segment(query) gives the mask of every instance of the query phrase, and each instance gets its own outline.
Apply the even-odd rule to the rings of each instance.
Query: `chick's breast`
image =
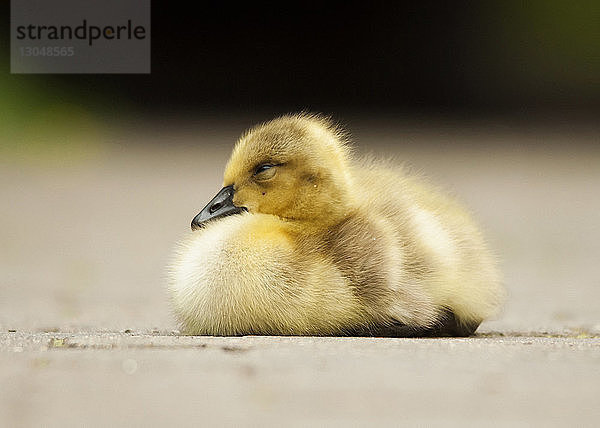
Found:
[[[200,231],[194,232],[182,244],[172,265],[169,286],[176,315],[186,334],[235,335],[250,334],[335,334],[360,323],[360,303],[335,265],[317,252],[299,250],[294,234],[286,227],[286,223],[274,216],[261,214],[240,214],[213,221]]]

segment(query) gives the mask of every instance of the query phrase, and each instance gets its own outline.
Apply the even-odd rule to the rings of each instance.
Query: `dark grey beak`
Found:
[[[233,204],[233,199],[234,191],[233,186],[228,186],[221,189],[217,195],[209,202],[193,220],[191,224],[192,231],[203,227],[207,221],[222,217],[247,211],[246,207],[238,207]]]

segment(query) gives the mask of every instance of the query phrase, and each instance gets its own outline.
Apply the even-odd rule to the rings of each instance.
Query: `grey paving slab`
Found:
[[[406,161],[452,191],[473,209],[501,260],[509,297],[504,312],[495,320],[484,323],[477,338],[455,339],[304,338],[276,337],[208,338],[178,336],[167,303],[163,274],[173,246],[187,232],[191,218],[220,187],[220,175],[239,127],[219,127],[122,134],[89,156],[78,159],[0,159],[0,199],[2,203],[0,235],[0,426],[55,426],[349,426],[597,426],[600,415],[600,153],[599,133],[452,127],[434,130],[357,122],[352,124],[359,151],[379,153]]]

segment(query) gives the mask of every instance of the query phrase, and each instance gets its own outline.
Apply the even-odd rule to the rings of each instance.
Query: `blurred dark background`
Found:
[[[99,108],[107,115],[124,109],[145,116],[229,112],[243,114],[259,111],[267,113],[302,109],[330,112],[398,112],[405,115],[490,116],[500,115],[518,118],[571,117],[593,119],[600,111],[600,1],[569,2],[548,0],[544,1],[450,2],[339,2],[323,4],[304,2],[282,5],[203,2],[194,9],[177,4],[155,1],[152,5],[152,74],[145,75],[8,75],[9,65],[5,57],[2,96],[23,106],[23,95],[33,93],[31,102],[43,103],[57,97],[85,108]],[[2,10],[5,17],[2,43],[8,53],[9,3],[4,1]]]

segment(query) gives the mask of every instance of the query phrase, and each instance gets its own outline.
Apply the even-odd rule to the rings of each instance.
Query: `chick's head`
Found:
[[[272,214],[288,220],[310,221],[316,224],[330,224],[344,217],[352,209],[351,175],[349,169],[349,149],[342,133],[327,120],[317,116],[307,115],[284,116],[252,128],[239,139],[226,166],[224,177],[224,186],[232,186],[234,206],[244,207],[251,213]]]

